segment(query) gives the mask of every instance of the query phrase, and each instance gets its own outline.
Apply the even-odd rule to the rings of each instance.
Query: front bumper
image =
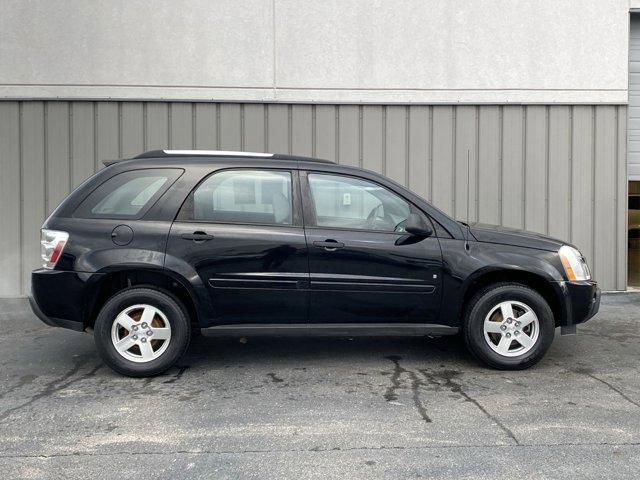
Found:
[[[594,316],[599,310],[601,295],[600,289],[595,281],[570,281],[562,283],[562,288],[565,300],[565,315],[561,322],[561,326],[570,326],[579,324],[585,322]]]

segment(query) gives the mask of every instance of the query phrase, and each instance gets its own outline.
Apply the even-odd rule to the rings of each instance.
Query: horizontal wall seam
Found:
[[[564,91],[581,92],[627,92],[626,88],[619,89],[609,88],[591,88],[587,89],[579,88],[542,88],[526,87],[510,88],[506,87],[494,88],[432,88],[410,87],[401,88],[387,87],[319,87],[309,86],[301,87],[283,85],[276,87],[276,90],[299,90],[338,91],[342,90],[351,91],[440,91],[444,92],[451,91],[469,91],[480,92],[503,91],[547,91],[560,92]],[[49,83],[0,83],[0,87],[6,86],[11,87],[104,87],[131,88],[169,88],[196,89],[259,90],[272,89],[275,87],[269,86],[253,86],[193,85],[149,84],[77,84],[67,83],[63,84]]]
[[[555,102],[545,101],[484,101],[476,99],[455,101],[447,100],[440,101],[431,99],[424,101],[403,99],[396,101],[391,100],[379,101],[368,100],[346,101],[341,99],[327,100],[303,100],[281,99],[271,97],[260,99],[232,99],[201,97],[185,98],[157,98],[129,96],[110,96],[106,97],[90,96],[71,96],[67,95],[45,96],[19,95],[4,95],[0,94],[0,101],[53,101],[86,102],[100,101],[162,103],[170,102],[176,103],[221,104],[258,104],[265,105],[269,104],[302,105],[350,105],[385,106],[389,105],[444,106],[492,106],[511,105],[515,106],[544,105],[562,106],[583,105],[589,106],[596,105],[627,106],[631,103],[627,100],[623,101],[604,101],[600,102],[592,101],[559,101]]]

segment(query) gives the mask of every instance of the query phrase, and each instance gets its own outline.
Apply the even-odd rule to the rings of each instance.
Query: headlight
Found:
[[[567,277],[570,281],[581,280],[589,280],[591,277],[589,269],[585,260],[579,251],[576,249],[567,245],[563,245],[559,250],[559,255]]]

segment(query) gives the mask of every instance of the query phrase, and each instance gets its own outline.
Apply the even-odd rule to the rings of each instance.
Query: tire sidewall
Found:
[[[156,375],[168,369],[178,361],[187,348],[190,338],[190,325],[186,311],[179,301],[166,292],[145,288],[138,288],[134,287],[120,292],[108,300],[102,308],[96,320],[94,328],[94,339],[99,353],[105,362],[113,369],[122,374],[130,376],[143,376]],[[139,304],[149,304],[161,310],[166,317],[171,328],[171,338],[167,349],[157,358],[148,362],[141,363],[128,360],[119,354],[113,344],[111,337],[112,326],[118,314],[127,308]]]
[[[542,358],[553,341],[555,333],[555,323],[552,311],[544,298],[532,289],[519,285],[514,284],[500,286],[484,290],[475,300],[465,320],[465,338],[469,347],[473,354],[486,363],[496,368],[511,369],[526,368],[536,363]],[[533,348],[520,356],[512,357],[503,356],[494,351],[488,344],[484,336],[484,321],[488,313],[498,304],[505,301],[516,301],[524,303],[532,309],[538,318],[539,326],[539,335]]]

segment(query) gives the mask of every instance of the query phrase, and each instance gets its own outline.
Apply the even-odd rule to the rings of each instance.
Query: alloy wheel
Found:
[[[493,307],[485,318],[483,327],[485,340],[491,349],[500,355],[507,357],[514,357],[522,355],[530,351],[536,343],[540,330],[540,324],[537,316],[531,307],[521,302],[515,301],[504,301]]]
[[[118,314],[112,325],[111,332],[111,339],[114,347],[118,354],[130,361],[141,363],[149,362],[159,357],[166,351],[171,339],[171,327],[166,316],[160,309],[148,304],[139,304],[128,307]]]

